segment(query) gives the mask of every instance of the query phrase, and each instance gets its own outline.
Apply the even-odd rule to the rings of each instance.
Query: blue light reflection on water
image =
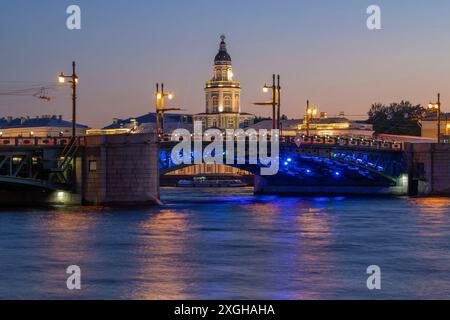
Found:
[[[325,197],[309,198],[266,196],[253,196],[251,189],[163,189],[165,204],[162,208],[136,209],[84,208],[18,211],[0,210],[0,298],[38,298],[185,299],[270,299],[417,298],[421,299],[450,298],[450,199],[356,199],[341,197],[329,198]],[[83,276],[83,289],[79,292],[69,292],[65,287],[65,268],[72,264],[81,265]],[[382,268],[382,291],[372,292],[366,289],[366,268],[374,263]]]

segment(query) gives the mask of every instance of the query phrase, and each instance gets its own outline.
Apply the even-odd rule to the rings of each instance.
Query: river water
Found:
[[[359,198],[308,198],[265,196],[254,196],[251,189],[218,189],[200,190],[167,188],[161,191],[165,204],[162,208],[122,209],[95,207],[18,210],[0,209],[0,299],[19,299],[393,299],[414,298],[419,299],[450,298],[450,198],[413,199]],[[81,269],[82,290],[70,292],[66,286],[66,267],[77,264]],[[378,265],[381,269],[381,290],[368,291],[366,270],[369,265]]]

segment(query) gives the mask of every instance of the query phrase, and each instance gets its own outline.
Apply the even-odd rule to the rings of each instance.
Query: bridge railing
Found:
[[[292,143],[298,146],[303,145],[311,145],[332,146],[366,148],[381,150],[404,150],[404,143],[394,141],[378,140],[370,138],[337,137],[325,136],[310,136],[303,135],[299,136],[282,136],[278,138],[281,143]],[[165,134],[163,135],[159,135],[159,140],[162,142],[171,142],[173,137],[169,134]],[[206,139],[202,136],[199,137],[193,134],[191,134],[192,141],[197,141],[199,140],[210,143],[211,139]],[[224,134],[223,137],[223,141],[229,141],[231,138],[237,141],[242,138],[242,136],[234,137],[229,137]],[[269,134],[266,140],[271,141],[271,137]],[[182,141],[181,136],[179,141]]]
[[[5,137],[0,137],[0,147],[9,147],[13,146],[22,147],[31,146],[29,147],[37,146],[42,147],[49,146],[47,147],[65,146],[69,144],[71,140],[71,137],[47,137],[49,138],[43,137],[15,137],[11,138]],[[84,137],[79,137],[81,144]]]
[[[347,147],[355,147],[375,149],[382,150],[404,150],[404,145],[402,142],[390,141],[385,141],[368,138],[337,137],[323,136],[308,136],[304,135],[302,136],[298,136],[282,137],[281,140],[283,142],[289,142],[294,143],[298,145],[323,145]]]

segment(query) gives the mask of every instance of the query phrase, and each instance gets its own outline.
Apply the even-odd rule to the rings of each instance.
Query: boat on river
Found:
[[[211,187],[224,188],[231,188],[244,187],[249,185],[239,179],[208,179],[205,177],[196,177],[192,180],[181,180],[177,182],[177,187],[196,187],[200,188],[204,187],[213,188]]]

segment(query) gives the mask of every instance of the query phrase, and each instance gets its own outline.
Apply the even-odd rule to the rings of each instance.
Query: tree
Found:
[[[369,118],[368,123],[372,124],[376,133],[402,135],[421,136],[421,129],[419,121],[421,120],[426,109],[420,105],[413,105],[408,101],[402,101],[399,103],[392,103],[388,106],[378,103],[373,104],[369,112],[368,111]]]

